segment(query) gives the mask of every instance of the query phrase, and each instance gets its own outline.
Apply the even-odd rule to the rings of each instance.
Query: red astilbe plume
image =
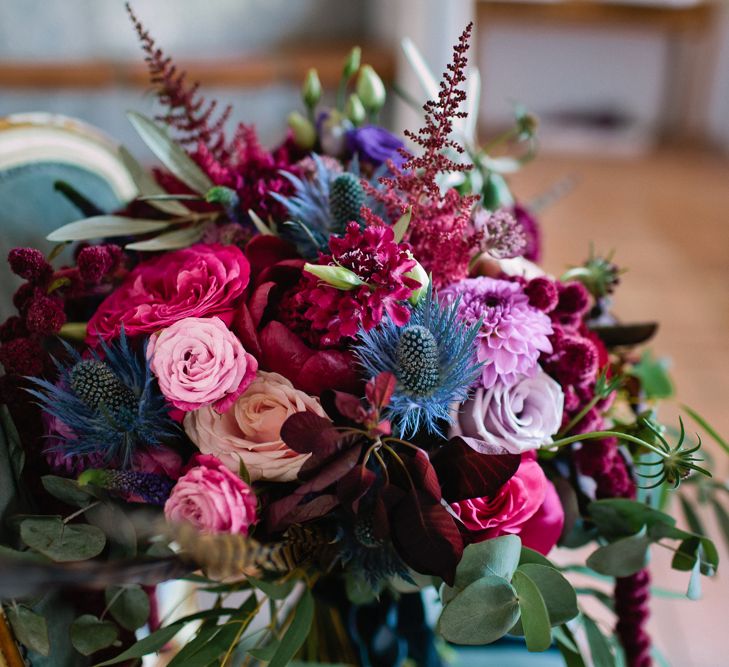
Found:
[[[424,104],[425,125],[417,132],[405,131],[406,136],[423,151],[417,156],[401,150],[406,162],[399,168],[390,161],[389,168],[393,175],[381,179],[383,190],[369,188],[369,192],[384,205],[389,215],[394,218],[411,207],[412,215],[406,239],[412,246],[417,258],[427,271],[432,273],[435,287],[443,286],[466,276],[470,259],[479,246],[480,235],[470,225],[471,210],[478,197],[469,195],[464,197],[453,188],[442,194],[436,178],[440,174],[471,169],[470,165],[460,164],[448,157],[447,150],[463,153],[463,148],[451,138],[454,120],[467,115],[459,109],[467,96],[461,86],[466,80],[465,72],[472,27],[469,23],[454,47],[453,58],[443,75],[438,98]]]
[[[155,87],[160,102],[168,107],[165,113],[156,117],[178,132],[177,140],[184,146],[197,148],[202,143],[216,159],[223,160],[228,156],[224,127],[233,108],[229,105],[216,114],[218,104],[216,100],[208,101],[199,92],[199,83],[188,83],[185,72],[179,70],[170,57],[166,57],[127,3],[126,8],[132,22],[141,42],[150,74],[150,80]]]

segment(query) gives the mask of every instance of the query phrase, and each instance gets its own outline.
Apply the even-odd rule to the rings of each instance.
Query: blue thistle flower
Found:
[[[68,438],[54,448],[68,455],[103,454],[106,462],[116,461],[124,467],[128,467],[137,446],[158,446],[165,440],[179,435],[179,430],[168,414],[168,406],[157,385],[146,358],[146,341],[136,352],[131,348],[123,328],[119,340],[112,345],[101,340],[101,355],[93,351],[91,359],[83,359],[75,349],[63,341],[71,362],[66,364],[54,359],[59,375],[59,382],[55,384],[41,378],[28,378],[36,388],[26,390],[38,400],[42,409],[62,422],[72,430],[75,437]]]
[[[78,482],[82,485],[89,484],[115,493],[124,497],[137,496],[147,503],[161,506],[165,504],[175,483],[172,479],[159,474],[134,471],[111,469],[90,469],[83,472],[79,477]]]
[[[448,304],[440,303],[429,286],[426,294],[412,310],[410,321],[404,326],[398,326],[387,316],[377,328],[367,332],[360,330],[354,351],[369,378],[384,372],[390,372],[397,378],[397,384],[386,413],[400,437],[411,437],[421,429],[440,435],[439,421],[450,421],[449,410],[452,403],[465,401],[471,386],[477,377],[481,366],[475,359],[475,339],[480,327],[480,321],[470,327],[461,321],[457,315],[458,301]]]

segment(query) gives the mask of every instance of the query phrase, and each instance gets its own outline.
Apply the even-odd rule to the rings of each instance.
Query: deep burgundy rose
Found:
[[[399,150],[405,146],[400,139],[382,127],[371,125],[366,125],[347,132],[347,146],[350,152],[358,155],[359,159],[378,166],[389,159],[399,166],[405,161]]]
[[[299,257],[294,247],[281,239],[271,236],[257,236],[248,243],[245,252],[251,267],[252,282],[247,299],[238,309],[233,324],[233,329],[249,352],[258,359],[261,369],[278,373],[288,379],[298,388],[311,395],[319,395],[323,390],[328,389],[360,393],[361,385],[354,356],[347,350],[322,348],[312,330],[311,324],[295,306],[292,297],[299,288],[304,261]]]

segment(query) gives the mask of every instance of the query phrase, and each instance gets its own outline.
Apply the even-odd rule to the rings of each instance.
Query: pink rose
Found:
[[[98,336],[107,339],[118,336],[123,323],[127,335],[150,333],[171,325],[183,318],[217,315],[229,324],[232,320],[234,307],[248,285],[250,266],[242,251],[235,246],[197,244],[190,247],[166,253],[141,263],[131,271],[123,283],[103,301],[88,323],[87,343],[92,344]]]
[[[191,466],[175,485],[164,507],[165,516],[169,522],[176,523],[188,522],[203,532],[212,533],[247,533],[256,520],[257,499],[250,487],[241,479],[225,467],[222,462],[213,456],[196,455],[191,462]]]
[[[229,330],[219,317],[201,318],[190,317],[181,320],[151,337],[147,349],[151,369],[157,377],[162,394],[177,408],[184,411],[191,411],[210,404],[218,413],[227,410],[254,379],[258,365],[256,359],[246,352],[238,338]]]
[[[564,512],[553,484],[547,479],[534,454],[523,454],[521,463],[515,475],[492,497],[470,499],[451,504],[452,508],[469,532],[470,542],[479,542],[506,534],[519,534],[525,546],[546,555],[555,545],[561,534],[564,523]]]
[[[290,481],[295,479],[299,470],[309,455],[296,453],[283,442],[280,435],[282,425],[290,415],[299,412],[309,411],[322,417],[326,416],[318,400],[295,388],[289,380],[275,373],[259,372],[255,379],[228,411],[220,415],[208,406],[187,414],[184,421],[185,430],[190,438],[202,452],[215,455],[232,471],[238,471],[241,459],[247,468],[252,480]]]

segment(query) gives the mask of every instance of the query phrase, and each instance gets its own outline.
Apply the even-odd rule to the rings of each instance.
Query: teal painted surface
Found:
[[[74,165],[58,163],[37,163],[16,167],[0,172],[0,321],[14,313],[11,300],[12,294],[21,281],[10,272],[4,259],[11,248],[21,246],[35,246],[45,252],[50,251],[52,244],[44,239],[47,234],[58,227],[84,216],[61,194],[54,190],[54,183],[59,180],[67,181],[102,210],[111,211],[120,206],[120,202],[107,182],[99,176]],[[71,258],[67,255],[62,255],[61,260]]]

